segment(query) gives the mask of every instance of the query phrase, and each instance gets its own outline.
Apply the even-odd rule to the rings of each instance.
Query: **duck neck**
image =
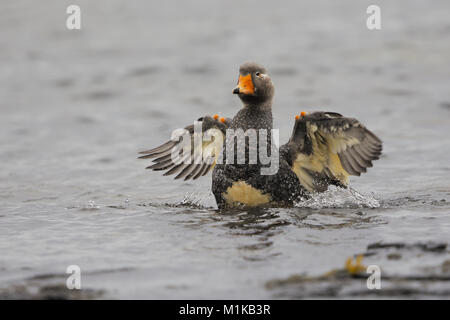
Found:
[[[271,113],[272,106],[272,102],[270,101],[259,104],[248,103],[244,103],[242,108],[246,108],[255,110],[259,110],[267,112],[267,111]]]
[[[235,127],[241,128],[245,130],[250,129],[272,129],[273,120],[272,119],[272,112],[271,103],[257,104],[244,104],[242,109],[238,112],[235,123]]]

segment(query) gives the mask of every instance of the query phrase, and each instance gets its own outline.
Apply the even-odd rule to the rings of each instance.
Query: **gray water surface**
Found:
[[[377,298],[450,298],[450,32],[449,1],[376,1],[382,11],[382,30],[370,32],[366,27],[366,9],[373,1],[262,2],[258,1],[220,2],[201,0],[188,2],[160,1],[77,1],[82,11],[82,30],[69,32],[65,26],[67,1],[1,1],[0,26],[0,298],[40,298],[57,297],[80,298],[317,298]],[[218,212],[210,188],[210,175],[193,182],[176,181],[144,169],[148,162],[137,160],[137,152],[165,142],[173,129],[183,127],[206,114],[235,115],[241,104],[231,92],[237,80],[239,64],[251,60],[266,65],[276,86],[273,114],[282,144],[290,137],[295,115],[301,111],[326,110],[357,118],[384,141],[384,154],[364,176],[351,178],[351,190],[333,189],[291,209],[259,209],[236,212]],[[343,269],[347,258],[365,253],[364,265],[379,265],[382,271],[382,290],[367,290],[365,280],[344,275],[327,276],[327,272]],[[66,268],[70,265],[79,265],[82,273],[81,294],[65,289]]]

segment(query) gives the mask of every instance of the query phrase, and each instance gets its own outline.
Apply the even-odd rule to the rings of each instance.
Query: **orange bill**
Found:
[[[238,87],[239,89],[239,93],[244,94],[254,94],[254,83],[253,85],[251,74],[248,74],[244,76],[240,75],[239,78]]]

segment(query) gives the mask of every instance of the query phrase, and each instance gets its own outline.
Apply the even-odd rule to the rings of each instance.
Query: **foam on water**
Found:
[[[204,209],[216,208],[216,206],[214,198],[211,194],[206,194],[199,192],[188,192],[190,193],[186,193],[184,197],[177,205],[182,206],[194,207]]]
[[[346,189],[335,187],[330,187],[326,192],[320,193],[315,193],[308,199],[300,201],[295,204],[296,207],[317,209],[326,208],[376,208],[380,207],[379,201],[371,194],[363,194],[350,187]]]
[[[303,208],[319,209],[324,208],[380,208],[380,201],[372,194],[367,194],[361,193],[352,188],[345,189],[332,186],[325,192],[312,194],[310,198],[302,200],[296,203],[294,207]],[[184,198],[179,202],[175,206],[185,206],[205,209],[217,207],[212,194],[206,194],[199,192],[191,192],[185,194]]]

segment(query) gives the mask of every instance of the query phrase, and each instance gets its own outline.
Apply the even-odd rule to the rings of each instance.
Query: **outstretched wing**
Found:
[[[366,172],[368,167],[372,167],[372,161],[380,158],[382,147],[382,141],[356,119],[344,117],[338,113],[326,112],[313,112],[313,113],[297,116],[293,132],[289,142],[281,147],[282,154],[286,159],[304,187],[310,191],[325,191],[329,184],[347,186],[349,174],[358,176],[362,173]]]
[[[206,116],[199,119],[192,125],[174,131],[170,140],[156,148],[140,152],[142,155],[138,159],[153,159],[153,164],[145,168],[157,171],[165,171],[164,176],[176,174],[175,179],[185,178],[183,180],[196,179],[207,174],[215,165],[221,153],[226,131],[230,123],[230,119],[220,118],[216,114],[214,117]]]

